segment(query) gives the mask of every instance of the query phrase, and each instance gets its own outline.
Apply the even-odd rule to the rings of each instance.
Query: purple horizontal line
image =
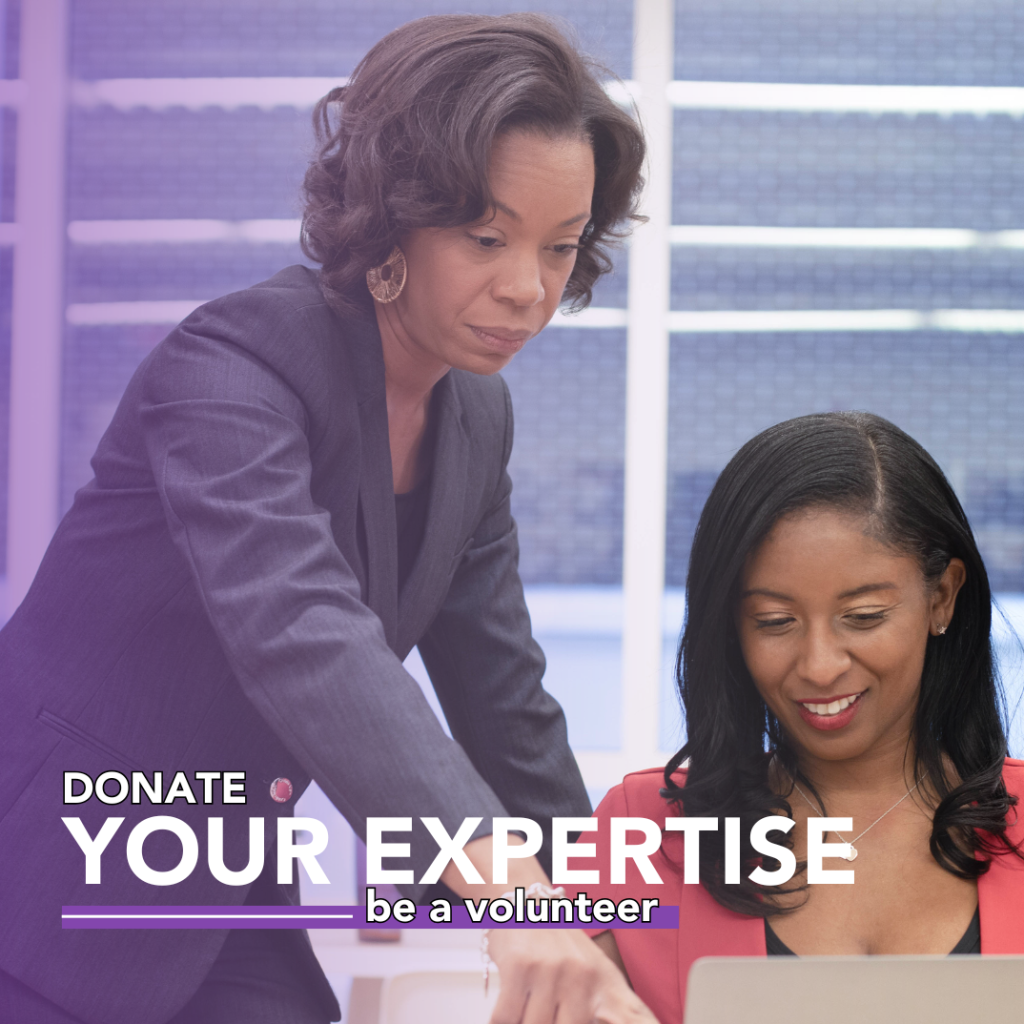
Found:
[[[67,929],[116,929],[135,928],[158,929],[165,928],[190,929],[315,928],[341,928],[364,927],[360,922],[365,915],[365,908],[358,906],[259,906],[255,905],[211,906],[163,906],[62,906],[62,928]]]
[[[388,929],[400,928],[429,929],[462,928],[572,928],[588,927],[677,929],[678,925],[678,908],[674,906],[654,908],[650,923],[614,921],[606,924],[595,922],[494,922],[485,914],[482,921],[473,923],[465,906],[454,904],[451,923],[435,923],[429,920],[430,907],[418,907],[415,921],[405,924],[391,920],[383,922],[366,922],[366,907],[359,906],[63,906],[61,920],[63,929],[275,929],[283,928]]]
[[[309,916],[307,915],[248,914],[121,914],[100,913],[96,914],[62,914],[62,919],[145,919],[149,920],[158,919],[190,920],[201,919],[279,919],[283,916]],[[330,919],[338,918],[345,919],[351,919],[355,916],[351,914],[331,914],[329,915],[315,915],[319,918]]]
[[[102,915],[109,916],[126,914],[149,916],[172,914],[180,916],[195,916],[208,915],[227,917],[236,915],[282,917],[280,916],[362,915],[365,911],[363,906],[293,905],[244,905],[122,905],[114,906],[92,905],[62,907],[62,916]]]

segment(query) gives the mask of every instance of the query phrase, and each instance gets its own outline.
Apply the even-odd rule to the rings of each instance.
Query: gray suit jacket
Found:
[[[590,813],[559,705],[542,689],[543,655],[533,640],[517,569],[518,550],[506,466],[513,438],[510,402],[504,381],[452,370],[436,387],[437,445],[426,532],[417,563],[398,594],[396,532],[380,337],[372,317],[342,323],[325,304],[312,271],[293,266],[263,284],[201,306],[154,349],[135,374],[93,459],[95,479],[80,491],[54,537],[30,593],[0,635],[0,700],[5,710],[5,737],[0,753],[0,967],[86,1021],[138,1024],[165,1020],[187,1000],[209,968],[226,933],[211,931],[60,931],[60,905],[240,904],[247,889],[216,883],[205,865],[206,818],[224,817],[226,863],[237,868],[248,861],[248,817],[264,816],[269,846],[277,817],[294,807],[271,800],[270,783],[287,776],[299,795],[313,777],[360,834],[367,815],[413,817],[412,865],[418,879],[437,851],[418,818],[436,815],[452,834],[465,816],[524,815],[538,820]],[[109,771],[246,771],[246,805],[235,805],[61,804],[63,771]],[[200,839],[201,864],[184,883],[160,888],[142,883],[128,870],[124,844],[135,821],[161,812],[188,820]],[[127,818],[103,856],[101,885],[84,884],[84,857],[59,819],[79,815],[93,836],[108,815]],[[454,737],[448,740],[401,660],[418,644]],[[146,840],[146,859],[154,869],[176,865],[179,840],[161,832]]]

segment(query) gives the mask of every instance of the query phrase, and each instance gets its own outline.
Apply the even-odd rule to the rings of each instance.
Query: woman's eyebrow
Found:
[[[890,582],[880,582],[867,584],[844,592],[836,596],[840,599],[844,599],[880,590],[898,589],[897,584]],[[759,595],[786,601],[793,600],[792,596],[765,588],[752,588],[741,592],[741,600],[751,596]]]
[[[741,600],[750,596],[759,595],[786,601],[793,600],[791,596],[764,588],[751,588],[741,593]]]
[[[580,214],[579,214],[574,217],[561,222],[557,227],[568,227],[582,220],[589,220],[591,216],[591,211],[586,211]]]
[[[514,209],[499,201],[495,201],[494,206],[497,210],[505,214],[515,221],[521,221],[521,217]]]
[[[505,214],[515,221],[521,221],[522,217],[514,209],[499,201],[495,201],[494,206],[497,210]],[[589,210],[561,222],[557,226],[560,228],[569,227],[583,220],[589,220],[591,216],[591,212]]]
[[[857,596],[867,593],[881,590],[898,589],[897,584],[890,582],[882,582],[868,584],[839,594],[838,598],[843,599]]]

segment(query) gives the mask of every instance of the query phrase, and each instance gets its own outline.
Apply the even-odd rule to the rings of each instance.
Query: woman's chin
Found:
[[[452,366],[457,369],[483,376],[490,376],[500,371],[510,363],[515,353],[508,354],[492,351],[460,353],[453,357]]]
[[[830,761],[854,760],[862,756],[870,750],[872,742],[866,722],[857,722],[838,729],[822,730],[809,725],[798,718],[787,730],[790,741],[799,752],[815,759]]]

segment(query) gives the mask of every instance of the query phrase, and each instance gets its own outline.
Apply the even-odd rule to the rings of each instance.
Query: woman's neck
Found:
[[[889,742],[876,744],[872,749],[855,758],[840,760],[827,760],[801,752],[796,756],[799,773],[812,784],[820,796],[838,812],[851,802],[871,802],[877,798],[884,798],[891,794],[899,796],[915,784],[915,747],[911,736],[895,737]],[[787,789],[789,782],[782,780]]]
[[[376,302],[375,311],[382,344],[386,388],[390,417],[392,407],[401,414],[426,407],[434,386],[451,369],[449,365],[417,343],[406,329],[400,311]]]

